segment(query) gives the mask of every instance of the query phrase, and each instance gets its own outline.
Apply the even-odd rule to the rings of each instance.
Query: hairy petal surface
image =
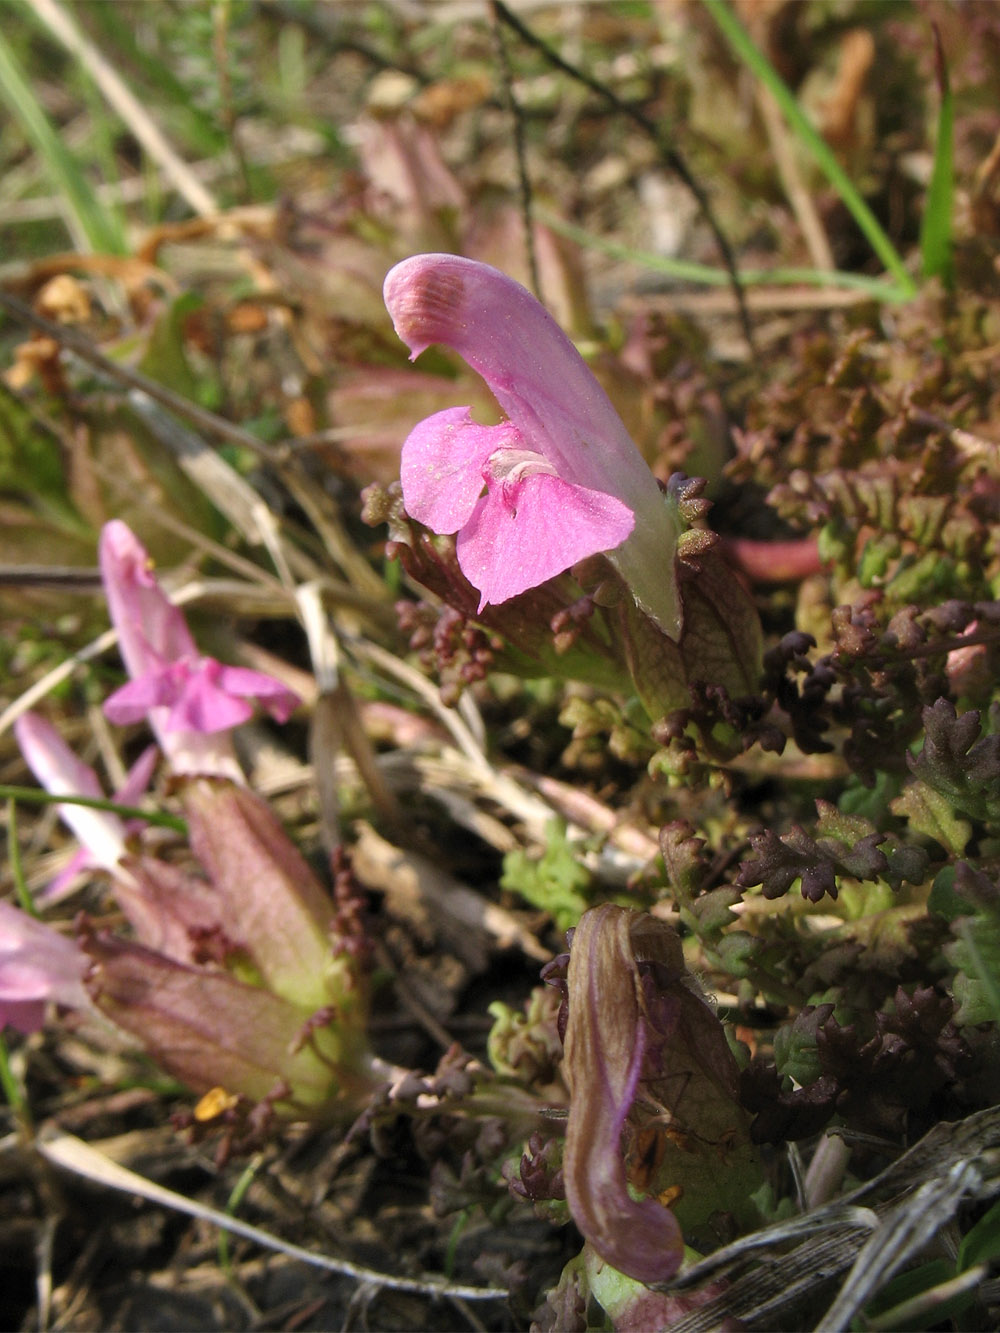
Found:
[[[138,1037],[154,1061],[199,1093],[218,1086],[256,1101],[271,1097],[280,1084],[287,1090],[280,1102],[297,1113],[334,1119],[357,1112],[374,1084],[370,1069],[353,1048],[345,1053],[336,1025],[311,1026],[311,1011],[226,973],[188,966],[133,943],[102,934],[87,939],[85,947],[92,963],[87,983],[100,1010],[118,1026]]]
[[[78,874],[91,869],[113,870],[122,878],[120,863],[125,850],[125,836],[144,825],[140,819],[123,822],[116,814],[73,804],[61,804],[56,807],[62,819],[77,837],[81,846],[61,872],[37,896],[37,902],[50,904],[64,897]],[[15,721],[14,730],[22,755],[40,784],[50,793],[103,798],[103,793],[96,773],[68,747],[57,730],[38,714],[26,713]],[[158,756],[156,746],[148,746],[130,770],[121,788],[114,793],[113,799],[123,804],[135,805],[148,788]]]
[[[101,800],[105,795],[95,771],[79,759],[49,722],[37,714],[25,713],[15,721],[14,732],[23,758],[42,787],[52,795],[72,795]],[[89,865],[110,869],[115,866],[124,851],[125,825],[114,813],[66,803],[57,807],[60,817],[78,838],[87,855]]]
[[[220,920],[239,931],[239,938],[268,988],[296,1004],[318,1009],[334,1002],[345,1018],[356,1010],[356,1027],[363,1026],[363,994],[356,968],[348,957],[339,954],[333,932],[334,905],[266,803],[243,786],[203,779],[185,783],[180,793],[189,823],[191,848],[206,871],[218,898]]]
[[[102,530],[99,546],[99,557],[105,593],[112,622],[119,633],[119,649],[129,675],[138,678],[168,662],[197,656],[197,649],[181,611],[169,601],[152,572],[152,563],[146,550],[124,522],[112,519]]]

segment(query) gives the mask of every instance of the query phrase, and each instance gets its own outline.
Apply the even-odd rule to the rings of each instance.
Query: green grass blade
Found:
[[[838,193],[875,253],[900,289],[908,296],[916,295],[916,286],[900,255],[828,145],[810,121],[794,95],[730,9],[725,0],[704,0],[705,6],[737,56],[772,94],[792,130]]]
[[[26,1096],[12,1068],[7,1045],[2,1035],[0,1035],[0,1090],[26,1135],[31,1136],[32,1122]]]
[[[937,28],[934,27],[936,70],[940,93],[940,101],[934,159],[920,235],[922,273],[925,278],[938,277],[947,285],[951,283],[953,272],[952,223],[954,190],[953,149],[954,109],[950,83]]]
[[[731,286],[731,277],[725,269],[690,261],[678,260],[651,252],[636,249],[623,243],[596,235],[537,205],[534,211],[539,220],[552,230],[572,240],[583,248],[595,250],[621,261],[633,263],[647,270],[660,273],[673,279],[713,287]],[[838,288],[863,292],[880,301],[899,302],[912,297],[912,284],[905,288],[884,278],[874,278],[867,275],[799,267],[782,267],[773,269],[740,269],[740,280],[744,287],[805,285],[821,288]]]
[[[7,822],[8,830],[9,865],[17,897],[21,907],[30,915],[37,917],[39,914],[25,877],[21,853],[16,804],[14,798],[9,798],[7,804],[8,818]]]
[[[263,1154],[257,1154],[244,1169],[231,1192],[225,1209],[226,1215],[234,1218],[263,1163],[264,1159]],[[237,1280],[231,1260],[229,1245],[229,1232],[220,1228],[218,1240],[218,1254],[219,1266],[227,1280],[231,1282]]]
[[[51,793],[43,789],[6,784],[0,784],[0,799],[43,805],[78,805],[82,807],[110,812],[124,819],[140,819],[149,824],[171,829],[184,834],[188,832],[186,822],[177,816],[136,806],[120,804],[112,800],[60,793]]]
[[[228,149],[228,137],[197,104],[194,91],[175,75],[162,51],[151,56],[137,40],[132,29],[122,21],[115,4],[99,3],[89,6],[87,13],[88,22],[99,35],[99,44],[106,55],[114,52],[125,67],[136,71],[146,87],[154,90],[157,109],[166,124],[188,152],[207,158],[216,157]],[[188,21],[188,14],[178,10],[167,27],[176,32],[177,25]],[[192,13],[196,19],[200,11],[196,9]]]
[[[103,206],[79,165],[54,128],[26,79],[16,56],[0,25],[0,96],[42,160],[54,186],[64,199],[77,235],[75,239],[98,253],[125,254],[126,250],[125,238],[114,214]]]
[[[958,1271],[965,1271],[981,1264],[993,1264],[1000,1256],[1000,1203],[995,1203],[984,1216],[977,1221],[963,1239],[960,1245],[958,1255]]]

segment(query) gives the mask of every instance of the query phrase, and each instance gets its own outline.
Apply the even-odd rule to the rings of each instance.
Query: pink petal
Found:
[[[128,771],[125,781],[114,793],[114,800],[124,805],[136,805],[149,787],[159,755],[158,747],[150,744],[141,754]]]
[[[130,676],[138,677],[169,662],[196,655],[196,648],[181,611],[171,603],[151,572],[151,562],[145,549],[127,526],[120,521],[114,520],[105,525],[100,538],[99,554],[102,577],[112,623],[118,631],[120,652]]]
[[[483,490],[483,470],[490,454],[507,443],[512,433],[511,425],[483,426],[472,421],[469,408],[456,407],[433,414],[414,428],[403,445],[400,471],[405,508],[412,518],[440,534],[457,532],[468,520]]]
[[[499,604],[561,573],[588,556],[616,548],[629,536],[635,522],[632,512],[615,497],[579,487],[551,474],[533,474],[513,484],[494,486],[478,504],[459,536],[456,547],[459,563],[466,577],[481,593],[480,611],[488,604]]]
[[[96,798],[104,797],[96,772],[81,760],[67,745],[56,728],[38,714],[29,712],[20,716],[14,723],[15,736],[24,759],[41,785],[52,794],[71,794]]]
[[[111,617],[118,631],[121,654],[132,680],[112,695],[105,705],[106,715],[115,723],[129,723],[147,717],[174,772],[213,774],[241,781],[240,769],[230,742],[221,733],[247,720],[252,712],[244,697],[261,698],[273,716],[283,721],[297,704],[297,698],[280,683],[259,673],[223,667],[212,659],[200,658],[181,611],[169,601],[150,571],[148,554],[126,525],[115,520],[103,528],[100,545],[101,570]]]
[[[525,447],[541,452],[566,480],[617,496],[634,510],[642,497],[659,497],[658,486],[610,401],[569,338],[535,297],[517,282],[491,266],[453,255],[431,254],[412,257],[394,266],[385,280],[384,297],[398,334],[415,356],[435,342],[452,348],[485,380],[512,423],[521,431]]]
[[[248,720],[253,715],[252,707],[244,700],[229,693],[217,683],[214,672],[199,670],[190,674],[170,712],[166,725],[168,732],[189,731],[204,733],[213,733],[228,730]]]
[[[285,722],[301,702],[298,696],[280,681],[266,674],[251,669],[223,664],[217,664],[216,679],[220,687],[229,695],[254,699],[262,706],[279,722]]]
[[[148,672],[126,683],[108,696],[103,705],[104,714],[114,725],[127,725],[145,719],[152,709],[172,704],[177,698],[178,690],[170,674],[161,669]]]
[[[34,894],[35,904],[40,908],[55,904],[61,901],[71,893],[81,875],[95,868],[95,862],[86,849],[81,847],[73,855],[61,871],[42,889]]]
[[[24,1031],[34,1031],[41,1024],[45,1004],[52,1002],[76,1008],[92,1007],[82,982],[89,962],[73,941],[9,903],[0,900],[0,1021],[8,1022]]]
[[[68,747],[56,729],[38,714],[26,713],[14,723],[15,735],[24,758],[41,785],[53,795],[77,795],[101,799],[104,795],[96,773]],[[124,845],[125,827],[117,816],[109,812],[69,804],[57,806],[60,817],[84,847],[87,865],[111,869],[121,856]]]
[[[55,987],[62,981],[61,976],[55,975],[40,962],[33,962],[30,958],[14,957],[4,959],[0,972],[0,1000],[48,1001]]]

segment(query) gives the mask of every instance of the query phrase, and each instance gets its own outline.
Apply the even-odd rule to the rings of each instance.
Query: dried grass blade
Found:
[[[158,1184],[119,1164],[79,1138],[58,1131],[38,1137],[35,1145],[43,1157],[57,1167],[109,1188],[140,1197],[150,1202],[191,1216],[309,1265],[375,1286],[425,1295],[473,1300],[506,1299],[509,1292],[501,1288],[468,1286],[438,1278],[411,1279],[380,1272],[351,1262],[312,1252]]]

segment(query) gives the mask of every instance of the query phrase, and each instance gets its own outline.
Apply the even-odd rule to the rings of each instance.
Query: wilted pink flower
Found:
[[[674,571],[674,553],[680,527],[675,508],[662,492],[604,391],[566,335],[530,292],[493,267],[450,254],[416,255],[394,267],[385,280],[384,297],[397,332],[415,357],[434,342],[456,350],[490,387],[508,418],[495,427],[475,424],[468,408],[446,408],[417,425],[402,447],[401,478],[407,513],[437,533],[457,533],[456,550],[462,572],[481,594],[480,607],[503,602],[563,572],[587,556],[606,552],[641,608],[673,639],[680,635],[681,615]]]
[[[0,1029],[8,1024],[25,1033],[36,1031],[42,1024],[47,1004],[54,1003],[77,1009],[91,1009],[91,1002],[82,982],[90,962],[76,943],[14,905],[0,900]]]
[[[212,773],[239,780],[239,768],[227,739],[217,735],[247,720],[252,714],[251,700],[258,700],[278,721],[286,721],[299,699],[276,679],[252,670],[222,664],[199,653],[181,611],[169,601],[151,571],[148,553],[124,523],[116,520],[105,525],[100,538],[100,566],[111,618],[119,636],[119,647],[131,680],[105,701],[105,712],[112,722],[124,724],[147,717],[175,773]]]
[[[639,1088],[647,1045],[634,952],[630,939],[631,913],[610,904],[585,912],[573,934],[567,983],[569,1012],[562,1072],[571,1096],[564,1159],[565,1193],[574,1221],[602,1259],[629,1276],[646,1283],[667,1280],[677,1272],[683,1257],[684,1241],[675,1215],[652,1196],[638,1200],[629,1193],[622,1149],[623,1130]]]
[[[41,716],[27,712],[14,723],[15,736],[24,759],[41,785],[51,794],[83,796],[96,799],[104,796],[97,774],[68,747],[57,730]],[[73,804],[59,804],[56,809],[82,845],[68,865],[44,891],[42,897],[47,902],[57,901],[67,884],[80,872],[95,868],[113,870],[124,853],[126,835],[138,821],[129,827],[115,813]],[[133,806],[147,788],[157,756],[155,747],[149,746],[129,771],[124,785],[114,793],[113,800]]]
[[[141,943],[182,961],[190,961],[195,951],[194,939],[221,930],[218,898],[208,885],[170,864],[142,854],[132,854],[126,844],[127,835],[144,826],[142,820],[124,822],[114,813],[66,802],[57,806],[58,812],[82,844],[65,869],[39,896],[39,902],[57,902],[69,881],[81,871],[99,869],[110,873],[115,898]],[[15,721],[15,733],[24,758],[43,787],[53,795],[104,797],[96,772],[77,757],[50,723],[31,712]],[[132,805],[145,790],[158,754],[156,746],[147,746],[114,799]]]
[[[711,1217],[728,1212],[737,1218],[763,1177],[749,1135],[749,1121],[738,1100],[738,1069],[722,1025],[685,966],[680,939],[667,923],[653,916],[606,904],[585,911],[573,934],[567,977],[568,1014],[562,1072],[570,1097],[563,1166],[567,1202],[576,1224],[604,1263],[645,1284],[670,1279],[681,1265],[685,1235],[694,1246],[711,1239]]]

